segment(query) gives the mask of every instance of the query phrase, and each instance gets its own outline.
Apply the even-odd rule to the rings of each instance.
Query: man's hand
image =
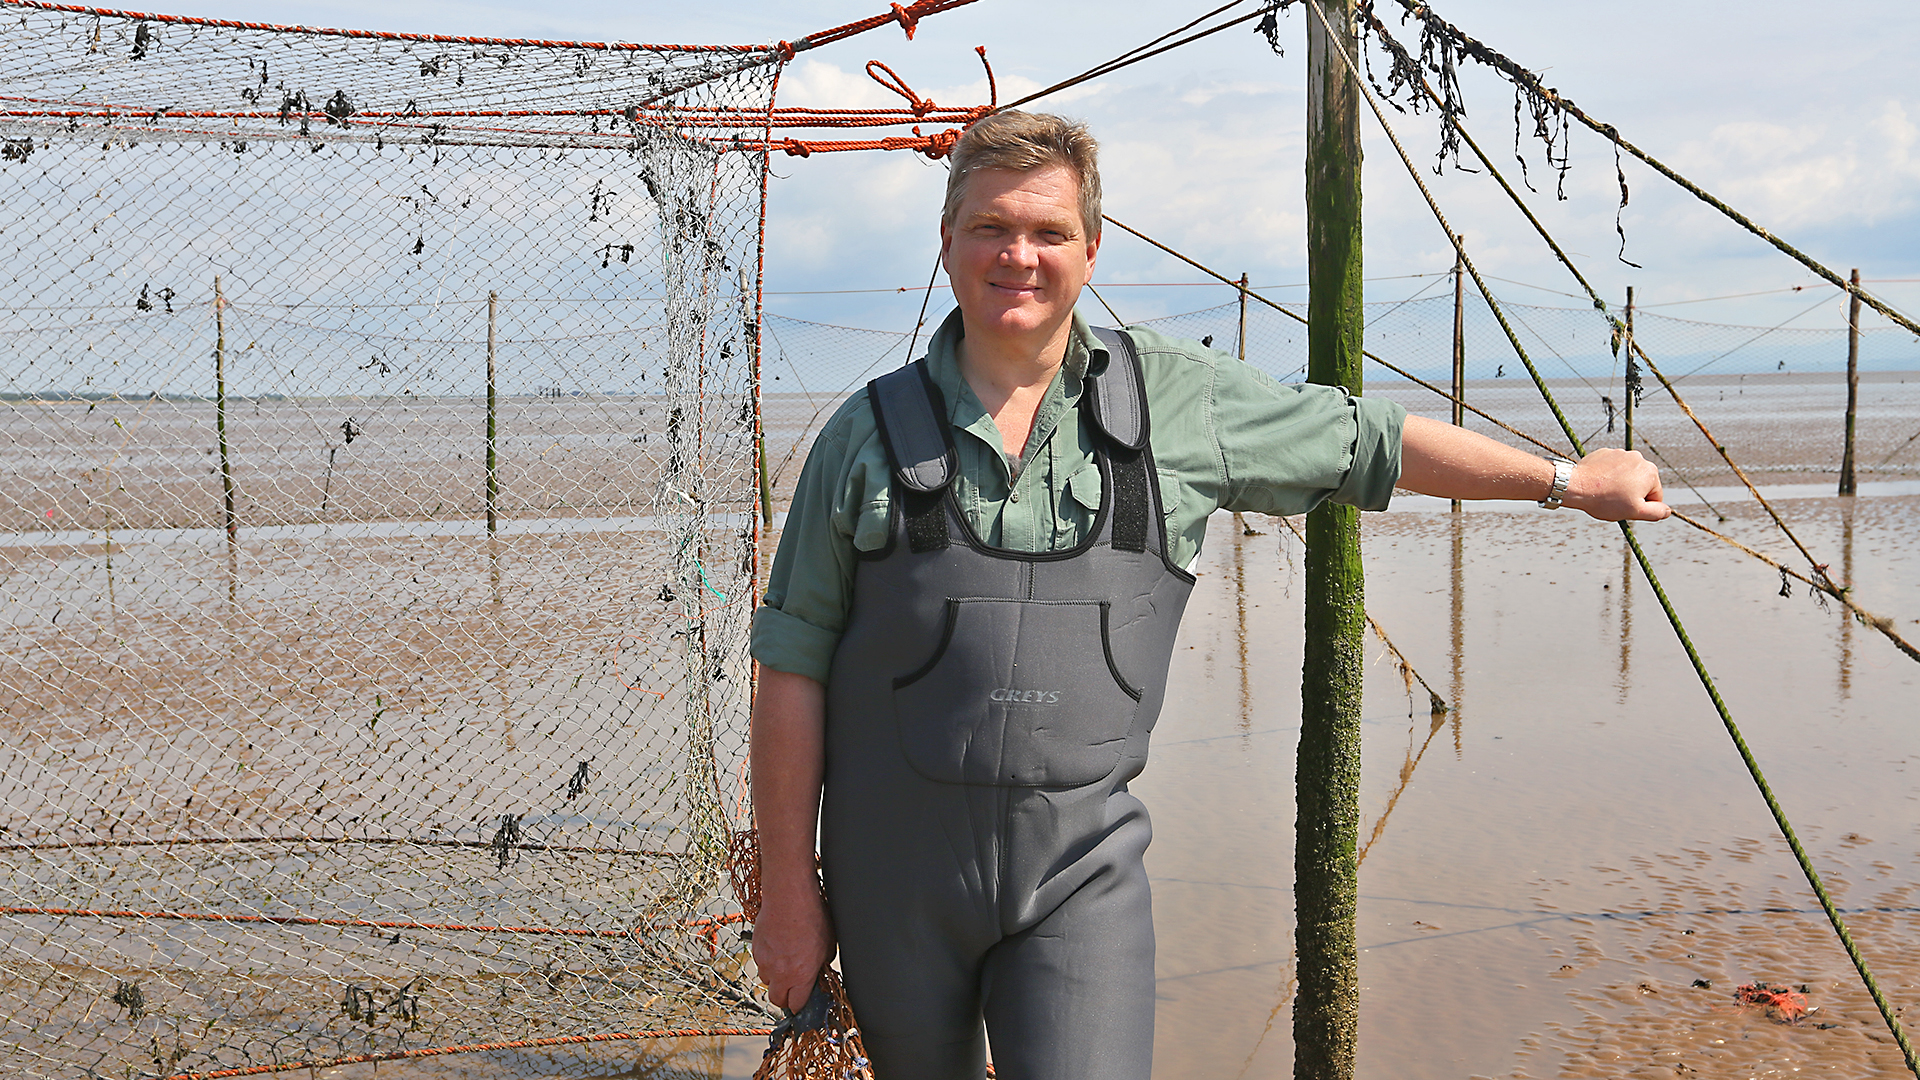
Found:
[[[751,725],[752,795],[759,838],[762,908],[754,926],[753,957],[774,1004],[797,1012],[805,1005],[816,979],[833,955],[835,940],[816,868],[816,841],[825,757],[825,690],[820,681],[761,666]]]
[[[1657,468],[1636,451],[1604,448],[1595,450],[1577,462],[1562,501],[1564,505],[1581,510],[1602,521],[1660,521],[1672,513],[1662,499],[1662,487]]]
[[[762,878],[763,906],[754,927],[752,954],[762,981],[768,986],[770,999],[778,1006],[797,1013],[806,1003],[817,979],[834,954],[835,940],[824,899],[817,885],[810,881],[794,882],[776,891]]]
[[[1401,488],[1444,498],[1471,500],[1493,499],[1541,501],[1547,497],[1554,481],[1554,465],[1541,457],[1438,420],[1409,414],[1403,426]],[[1600,448],[1577,462],[1561,502],[1601,520],[1661,521],[1671,513],[1662,500],[1662,488],[1657,469],[1637,452]]]

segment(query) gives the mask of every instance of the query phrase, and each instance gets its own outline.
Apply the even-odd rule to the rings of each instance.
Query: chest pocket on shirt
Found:
[[[1179,506],[1181,497],[1181,483],[1177,472],[1165,469],[1157,469],[1163,515],[1170,518]]]

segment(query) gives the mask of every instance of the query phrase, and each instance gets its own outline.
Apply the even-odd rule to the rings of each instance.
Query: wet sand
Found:
[[[1827,928],[1644,582],[1624,564],[1618,532],[1570,513],[1411,510],[1366,517],[1370,608],[1423,677],[1458,707],[1436,724],[1377,644],[1370,646],[1363,801],[1361,1074],[1367,1077],[1901,1075],[1899,1058]],[[228,616],[217,553],[193,537],[23,537],[0,552],[14,635],[81,618],[114,649],[75,660],[104,691],[182,717],[197,703],[365,718],[384,705],[416,726],[414,749],[443,743],[448,725],[487,733],[472,762],[435,765],[450,780],[559,791],[573,756],[519,774],[491,715],[560,715],[596,740],[609,704],[644,729],[677,713],[633,698],[657,693],[633,669],[662,645],[654,579],[637,582],[622,568],[659,559],[648,523],[627,532],[588,524],[553,536],[504,539],[505,597],[525,635],[496,641],[483,541],[430,528],[245,541],[242,598],[259,601],[244,630],[259,640],[228,663],[265,672],[334,658],[389,692],[383,699],[314,681],[264,703],[169,664],[181,641]],[[1214,520],[1149,769],[1136,788],[1154,812],[1160,1015],[1155,1075],[1167,1077],[1290,1076],[1292,775],[1299,703],[1301,548],[1277,521],[1252,519],[1262,536],[1242,536],[1224,514]],[[1798,585],[1782,598],[1778,573],[1676,523],[1640,532],[1745,733],[1895,1004],[1920,1017],[1920,823],[1917,666],[1871,630],[1824,611]],[[1920,496],[1788,499],[1781,508],[1866,606],[1920,637]],[[461,1056],[377,1070],[410,1077],[747,1077],[759,1055],[758,1040]],[[116,735],[77,698],[68,716],[35,720],[35,746],[63,748],[70,774],[147,759],[136,737]],[[1808,987],[1813,1016],[1785,1026],[1734,1005],[1733,987],[1757,979]],[[1727,503],[1725,530],[1779,557],[1787,554],[1752,503]],[[294,949],[383,971],[372,944],[315,935]],[[314,609],[353,633],[350,655],[301,641]],[[247,745],[246,760],[308,776],[298,745]],[[518,889],[529,904],[555,884],[590,909],[589,880],[547,882],[529,863]],[[227,793],[268,820],[303,810],[298,797],[248,802],[237,780]],[[230,867],[280,889],[285,869],[232,856]],[[178,524],[206,525],[209,490],[199,489]],[[145,635],[114,631],[114,612],[157,620]],[[393,759],[369,731],[365,746],[342,744],[369,762]],[[148,763],[153,807],[180,802]],[[451,688],[473,701],[471,710],[428,711]],[[450,919],[470,917],[461,900],[428,883]],[[547,826],[593,835],[600,824],[554,817]],[[617,788],[639,768],[608,763],[605,783]],[[121,592],[109,600],[103,566],[112,553]],[[474,648],[504,658],[499,670],[474,667]],[[307,996],[340,990],[316,968]],[[324,458],[317,443],[297,469],[306,479]],[[97,896],[122,869],[98,862]],[[274,520],[300,521],[310,490]],[[532,673],[525,692],[506,685],[507,671]],[[462,826],[477,845],[488,836],[485,819]],[[354,1066],[327,1075],[358,1080],[377,1071]]]

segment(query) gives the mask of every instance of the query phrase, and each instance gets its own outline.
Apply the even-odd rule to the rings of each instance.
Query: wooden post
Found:
[[[1623,448],[1632,451],[1636,400],[1639,395],[1639,382],[1637,361],[1634,351],[1634,313],[1635,309],[1634,286],[1628,285],[1626,292],[1626,301],[1624,330],[1627,377],[1625,389]]]
[[[1464,236],[1458,236],[1461,247],[1456,249],[1456,260],[1453,272],[1454,282],[1454,293],[1452,357],[1453,363],[1451,421],[1456,426],[1464,426],[1464,379],[1465,369],[1463,255]],[[1454,498],[1449,505],[1452,513],[1462,512],[1462,501]]]
[[[497,471],[497,395],[496,372],[497,340],[497,291],[490,291],[488,299],[486,374],[487,409],[485,439],[485,469],[486,473],[485,502],[487,532],[490,537],[497,532],[497,505],[499,489]]]
[[[1299,991],[1294,1014],[1295,1076],[1299,1080],[1351,1080],[1357,1043],[1358,996],[1356,943],[1358,798],[1365,619],[1357,510],[1328,502],[1309,514],[1307,530],[1303,715],[1296,774],[1296,906]],[[1354,0],[1310,0],[1318,9],[1307,21],[1308,96],[1306,182],[1309,301],[1309,381],[1362,392],[1363,302],[1361,207],[1361,156],[1358,83],[1339,55],[1360,55],[1354,36]]]
[[[216,421],[219,462],[223,485],[224,501],[224,526],[229,546],[237,544],[237,525],[235,485],[231,468],[229,443],[227,433],[227,419],[228,403],[225,366],[226,362],[223,283],[220,275],[214,276],[216,328]]]
[[[1838,494],[1846,496],[1856,495],[1855,448],[1858,384],[1859,321],[1861,304],[1858,292],[1860,282],[1859,269],[1853,268],[1850,279],[1854,291],[1850,294],[1848,336],[1847,379],[1847,400],[1844,425],[1844,445]]]
[[[1244,271],[1240,278],[1238,299],[1239,305],[1238,340],[1237,353],[1240,360],[1244,362],[1247,357],[1246,335],[1247,321],[1249,277]]]

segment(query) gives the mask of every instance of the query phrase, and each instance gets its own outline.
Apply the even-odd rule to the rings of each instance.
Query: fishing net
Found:
[[[743,807],[748,620],[757,556],[757,264],[766,161],[763,125],[783,49],[553,43],[290,30],[4,2],[0,24],[0,544],[0,1072],[12,1077],[167,1076],[645,1031],[769,1026],[726,889],[726,849]]]

